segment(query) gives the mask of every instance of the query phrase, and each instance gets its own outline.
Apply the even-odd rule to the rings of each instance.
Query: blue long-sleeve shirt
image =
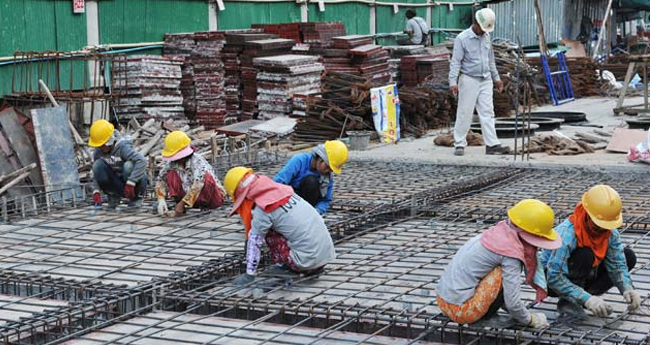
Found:
[[[302,180],[307,176],[313,175],[319,177],[319,181],[323,182],[324,178],[318,172],[311,170],[311,161],[314,155],[313,153],[302,153],[293,156],[281,170],[277,173],[273,179],[276,182],[292,186],[295,191],[299,187]],[[321,215],[325,213],[330,208],[330,204],[332,200],[333,180],[330,174],[326,192],[314,207]]]
[[[579,305],[584,305],[591,295],[582,288],[574,284],[568,277],[568,261],[572,253],[577,247],[577,239],[575,233],[573,224],[567,219],[555,228],[562,238],[562,246],[555,250],[542,250],[539,255],[540,261],[546,267],[548,287],[558,293],[559,296]],[[611,280],[621,293],[627,290],[633,289],[632,281],[628,270],[619,231],[615,229],[613,229],[609,238],[607,251],[604,260],[601,264],[604,264]]]

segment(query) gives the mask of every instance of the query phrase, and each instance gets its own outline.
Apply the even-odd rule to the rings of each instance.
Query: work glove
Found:
[[[95,206],[101,206],[102,202],[101,197],[101,195],[99,191],[94,191],[93,196],[93,202]]]
[[[162,216],[165,216],[169,210],[168,211],[168,206],[165,200],[166,199],[158,199],[157,208],[157,213]]]
[[[241,286],[247,285],[253,282],[255,278],[255,276],[245,273],[236,278],[233,282],[234,285]]]
[[[639,293],[635,290],[629,289],[631,290],[624,291],[623,296],[625,300],[628,304],[628,310],[632,311],[635,310],[639,308],[641,303],[641,298]]]
[[[538,329],[544,328],[549,326],[546,315],[542,313],[531,313],[531,320],[528,326]]]
[[[591,296],[585,304],[585,307],[591,311],[595,315],[599,317],[605,317],[609,315],[613,311],[612,307],[600,298],[596,296]]]
[[[127,182],[124,189],[124,196],[128,199],[132,200],[136,198],[135,185],[135,183],[131,181],[127,181]]]

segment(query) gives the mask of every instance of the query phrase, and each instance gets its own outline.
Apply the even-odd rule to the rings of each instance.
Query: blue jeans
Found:
[[[93,172],[95,180],[103,192],[110,196],[116,196],[120,197],[124,196],[124,189],[129,176],[130,176],[133,169],[133,163],[129,161],[125,162],[123,166],[116,171],[103,159],[97,159],[93,164]],[[136,198],[139,199],[144,193],[148,185],[148,179],[145,175],[140,181],[136,181]]]

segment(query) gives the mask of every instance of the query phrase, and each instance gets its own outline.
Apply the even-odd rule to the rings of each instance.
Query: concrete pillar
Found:
[[[376,34],[376,5],[374,4],[370,5],[369,4],[370,8],[369,14],[370,12],[369,19],[370,23],[369,24],[370,34],[372,35]]]
[[[97,0],[88,0],[86,3],[86,11],[87,41],[87,45],[98,45],[100,42],[99,32],[98,11],[98,4]]]
[[[309,10],[308,1],[306,0],[304,0],[300,2],[300,6],[301,22],[309,22]]]
[[[218,29],[218,8],[216,2],[210,2],[209,5],[208,9],[209,13],[208,12],[209,22],[209,31],[217,31]]]

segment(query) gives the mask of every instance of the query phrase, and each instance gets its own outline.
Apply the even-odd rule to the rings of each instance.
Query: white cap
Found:
[[[475,13],[475,18],[477,22],[483,31],[490,33],[494,31],[495,23],[495,14],[492,9],[488,8],[483,8]]]

